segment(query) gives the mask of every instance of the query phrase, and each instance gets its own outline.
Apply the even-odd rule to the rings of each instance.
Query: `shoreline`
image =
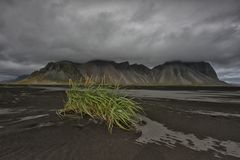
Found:
[[[216,86],[210,85],[202,85],[196,86],[192,85],[183,85],[179,86],[169,85],[151,85],[147,86],[143,85],[128,85],[124,86],[120,86],[120,89],[137,89],[156,90],[193,90],[207,90],[222,91],[226,91],[224,90],[231,91],[235,91],[240,90],[240,86],[234,85],[218,86],[217,84]],[[69,85],[65,84],[25,84],[3,83],[1,84],[0,82],[0,87],[56,87],[69,88]]]

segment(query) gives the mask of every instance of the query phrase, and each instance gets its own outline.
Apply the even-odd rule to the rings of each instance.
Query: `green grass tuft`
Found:
[[[133,99],[129,98],[125,95],[119,93],[119,86],[111,86],[100,84],[96,85],[88,81],[83,85],[79,85],[75,84],[70,81],[71,88],[67,92],[67,101],[63,109],[59,110],[57,113],[58,115],[63,116],[66,114],[80,114],[82,117],[87,116],[91,117],[92,119],[99,120],[105,122],[110,133],[112,132],[113,126],[119,127],[125,130],[129,130],[133,129],[135,125],[138,121],[137,114],[143,111],[142,109]]]

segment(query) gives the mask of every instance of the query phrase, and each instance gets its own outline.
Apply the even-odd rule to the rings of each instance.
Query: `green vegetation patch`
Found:
[[[91,83],[86,83],[83,85],[78,85],[70,82],[71,88],[67,92],[67,101],[63,109],[60,110],[56,113],[60,116],[64,116],[66,114],[78,114],[83,117],[87,116],[93,119],[97,120],[102,121],[106,124],[109,131],[111,134],[113,126],[121,127],[121,129],[128,130],[134,129],[134,127],[138,121],[138,113],[142,112],[142,108],[133,99],[129,98],[125,95],[121,94],[118,86],[111,86],[99,84],[98,85]]]

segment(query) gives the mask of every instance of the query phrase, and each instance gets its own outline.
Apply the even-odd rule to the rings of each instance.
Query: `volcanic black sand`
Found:
[[[58,88],[48,89],[33,87],[6,87],[2,86],[0,89],[0,160],[86,160],[90,159],[97,160],[99,159],[106,160],[130,159],[139,160],[143,159],[148,160],[154,159],[169,160],[204,160],[221,159],[228,160],[240,159],[240,93],[238,90],[232,91],[214,91],[208,90],[201,91],[197,90],[193,91],[167,91],[151,92],[143,90],[138,90],[126,91],[133,96],[137,96],[136,100],[140,102],[146,114],[139,116],[147,123],[142,126],[137,126],[139,132],[128,132],[115,128],[112,134],[109,134],[104,124],[98,124],[93,121],[84,120],[72,117],[61,119],[56,115],[56,110],[63,107],[66,96],[64,91]]]

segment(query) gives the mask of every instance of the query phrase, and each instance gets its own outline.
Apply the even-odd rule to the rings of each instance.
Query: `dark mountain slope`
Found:
[[[85,63],[75,63],[70,61],[50,62],[43,68],[38,71],[34,72],[29,76],[25,79],[18,83],[32,83],[36,84],[41,83],[45,84],[48,83],[67,83],[69,79],[76,80],[84,79],[87,77],[92,77],[95,81],[99,82],[104,79],[108,84],[118,83],[124,85],[224,85],[225,83],[219,80],[216,73],[210,64],[206,62],[179,62],[181,61],[168,62],[162,65],[157,66],[151,69],[141,64],[133,64],[131,65],[127,62],[117,63],[113,61],[96,60]]]
[[[157,66],[153,68],[152,73],[152,77],[154,77],[154,81],[156,84],[175,85],[173,84],[182,85],[221,85],[225,83],[221,81],[218,78],[216,73],[210,64],[205,62],[185,62],[175,61],[173,62],[168,62],[162,65]]]

